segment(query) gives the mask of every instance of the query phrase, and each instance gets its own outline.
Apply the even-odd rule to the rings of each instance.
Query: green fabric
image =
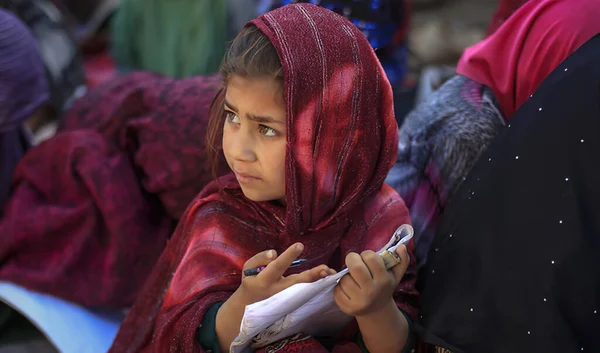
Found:
[[[205,351],[211,351],[214,353],[220,353],[220,348],[216,332],[216,317],[219,309],[223,303],[219,303],[211,307],[205,314],[201,324],[197,330],[197,341]]]
[[[408,325],[408,341],[403,350],[403,353],[407,353],[413,351],[416,345],[416,340],[414,334],[412,330],[413,325],[412,321],[408,315],[408,314],[401,310],[400,311],[405,317],[407,321]],[[357,339],[357,343],[360,348],[362,353],[370,353],[367,348],[363,340],[362,336],[359,331]]]
[[[114,18],[112,25],[113,55],[120,71],[144,70],[178,78],[200,75],[209,75],[217,72],[226,48],[226,43],[229,39],[227,20],[227,0],[121,0],[120,6]]]

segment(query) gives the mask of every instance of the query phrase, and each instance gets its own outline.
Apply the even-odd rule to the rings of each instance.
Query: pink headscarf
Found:
[[[566,58],[591,38],[600,32],[600,0],[530,0],[517,11],[492,35],[483,41],[467,49],[458,64],[457,73],[490,87],[496,96],[505,119],[509,120],[516,111],[535,91],[546,77]]]

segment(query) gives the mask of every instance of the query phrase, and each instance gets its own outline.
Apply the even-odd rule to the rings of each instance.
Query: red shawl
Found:
[[[297,272],[324,263],[340,270],[347,252],[381,248],[399,225],[409,222],[408,211],[398,194],[383,182],[397,155],[397,126],[394,118],[391,87],[370,45],[358,29],[342,17],[321,7],[298,3],[272,11],[251,22],[268,36],[278,52],[284,71],[284,92],[287,126],[286,185],[287,209],[268,202],[253,202],[245,198],[231,174],[208,186],[190,205],[140,296],[122,326],[110,352],[201,352],[195,338],[196,330],[208,308],[227,299],[240,285],[242,264],[255,253],[268,249],[282,251],[298,240],[306,246],[302,257],[309,259]],[[416,269],[413,255],[411,264],[395,294],[398,306],[415,318],[418,294],[415,290]],[[301,341],[303,352],[320,352],[324,349],[313,339]],[[351,352],[359,347],[340,338],[335,352]],[[290,352],[298,346],[280,351]]]
[[[137,73],[120,78],[94,90],[78,101],[63,119],[59,133],[51,139],[31,149],[19,164],[13,178],[14,191],[0,223],[0,280],[7,280],[36,291],[46,293],[84,305],[118,308],[132,305],[140,289],[152,270],[174,228],[174,224],[194,197],[212,178],[205,156],[204,143],[210,101],[221,84],[218,78],[197,78],[185,80],[174,80],[144,73]]]
[[[534,92],[548,75],[565,59],[588,40],[600,32],[600,0],[530,0],[519,9],[491,36],[466,50],[459,62],[457,72],[492,89],[506,120],[509,120],[516,111]]]

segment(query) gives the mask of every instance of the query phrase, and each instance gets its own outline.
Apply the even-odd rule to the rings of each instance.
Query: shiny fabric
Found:
[[[504,128],[476,164],[447,209],[433,243],[427,268],[421,270],[419,280],[422,290],[421,319],[417,327],[420,337],[428,343],[446,348],[453,352],[521,353],[540,352],[558,353],[599,352],[598,328],[600,324],[600,198],[600,169],[596,166],[600,149],[600,106],[600,34],[585,44],[556,68],[514,116],[510,125]]]
[[[197,78],[179,81],[145,73],[137,73],[122,77],[96,89],[78,101],[64,118],[56,136],[31,149],[19,164],[14,174],[14,192],[6,206],[5,215],[0,221],[0,280],[10,281],[29,289],[53,295],[82,305],[109,308],[123,308],[131,305],[163,249],[176,221],[193,198],[213,177],[205,157],[204,140],[210,102],[221,83],[219,78]]]
[[[136,303],[125,320],[110,352],[202,352],[195,338],[198,326],[207,310],[217,303],[226,301],[240,284],[242,267],[245,261],[257,253],[271,248],[281,252],[298,240],[306,246],[303,256],[309,260],[294,271],[301,271],[324,263],[341,270],[347,252],[381,248],[399,225],[409,222],[408,212],[400,196],[383,182],[396,157],[397,128],[393,113],[392,90],[370,45],[358,29],[342,17],[328,10],[308,4],[295,4],[272,11],[251,22],[267,35],[277,50],[283,67],[287,130],[286,173],[286,208],[271,202],[254,202],[246,199],[233,175],[228,175],[206,187],[189,207]],[[414,289],[416,268],[413,255],[411,263],[394,296],[400,308],[415,319],[418,294]],[[358,350],[355,329],[340,334],[333,352],[352,352]],[[289,344],[279,352],[321,352],[325,349],[312,337],[300,346]],[[412,255],[412,242],[408,249]]]
[[[37,43],[25,25],[14,15],[4,10],[0,10],[0,217],[3,212],[4,205],[11,192],[11,177],[18,162],[29,147],[30,143],[23,124],[29,118],[48,100],[49,94],[44,73],[44,68]]]
[[[551,72],[567,57],[600,31],[600,2],[596,0],[530,0],[517,11],[490,37],[466,50],[459,62],[457,72],[477,82],[484,84],[492,89],[504,115],[506,120],[510,119],[521,105],[529,98],[547,76]]]

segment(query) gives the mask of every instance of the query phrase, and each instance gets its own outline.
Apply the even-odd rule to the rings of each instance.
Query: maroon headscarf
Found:
[[[176,221],[196,195],[212,178],[204,149],[209,105],[221,83],[219,78],[198,78],[175,80],[145,73],[136,73],[122,77],[98,88],[76,102],[64,118],[57,135],[29,151],[15,170],[13,195],[7,203],[4,216],[0,221],[0,280],[10,281],[35,291],[46,293],[87,306],[121,308],[132,305],[163,249]]]
[[[301,271],[324,263],[341,270],[346,253],[381,248],[398,226],[409,221],[408,211],[399,195],[383,182],[397,155],[397,125],[393,114],[392,91],[384,72],[367,40],[358,29],[342,17],[324,8],[305,4],[295,4],[267,13],[249,24],[256,26],[271,40],[279,55],[284,72],[284,97],[286,105],[287,139],[286,166],[286,208],[270,202],[254,202],[245,198],[235,178],[231,174],[209,185],[188,208],[149,280],[118,333],[111,352],[202,352],[194,337],[207,309],[217,303],[226,301],[240,284],[242,266],[249,257],[267,249],[282,251],[298,240],[306,246],[302,256],[310,260],[295,271]],[[413,255],[411,263],[394,296],[398,306],[415,318],[418,293],[415,289],[416,271]],[[279,351],[326,352],[312,337]],[[340,336],[334,352],[360,352],[359,347],[346,338],[355,336],[356,331]]]

